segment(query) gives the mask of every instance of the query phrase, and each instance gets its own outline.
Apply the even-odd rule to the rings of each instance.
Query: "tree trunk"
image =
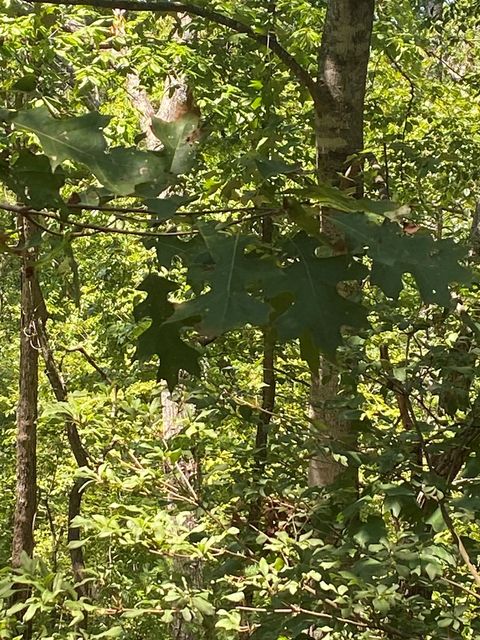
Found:
[[[35,229],[33,223],[25,217],[19,216],[19,243],[22,248],[20,330],[19,397],[17,412],[16,459],[16,488],[12,551],[12,564],[14,568],[21,567],[23,555],[32,557],[34,546],[34,522],[37,503],[36,452],[38,401],[38,354],[36,328],[37,305],[36,298],[36,270],[37,250],[29,245]],[[13,601],[21,601],[28,597],[29,589],[18,586]],[[27,625],[22,636],[26,640],[31,637],[31,625]]]
[[[319,58],[319,82],[323,97],[323,108],[316,113],[316,136],[318,177],[321,182],[328,182],[340,187],[353,186],[359,194],[362,188],[357,178],[360,164],[354,157],[363,147],[363,126],[365,90],[374,12],[374,0],[329,0]],[[311,416],[322,425],[322,432],[319,438],[319,449],[328,448],[331,442],[338,442],[346,449],[355,446],[356,436],[348,422],[342,418],[334,402],[339,392],[339,377],[335,367],[323,359],[318,370],[312,374],[311,397]],[[328,486],[346,469],[329,455],[323,452],[312,459],[309,471],[309,486]],[[343,237],[329,220],[330,211],[322,211],[321,226],[333,247],[341,253],[344,249]],[[357,474],[349,472],[353,481]]]
[[[168,440],[178,434],[193,406],[186,404],[181,404],[173,399],[169,391],[164,389],[161,395],[163,423],[163,438]],[[195,498],[198,487],[197,477],[198,473],[198,465],[194,459],[186,460],[181,458],[170,471],[166,468],[166,472],[172,471],[174,477],[179,475],[179,490],[188,493],[190,499]],[[174,571],[186,579],[191,588],[201,588],[202,568],[198,560],[190,561],[180,558],[175,558],[173,562]],[[182,616],[176,615],[171,625],[170,631],[172,640],[198,640],[198,634],[188,627]],[[191,512],[183,525],[192,530],[196,524],[195,514]]]
[[[16,497],[12,551],[12,563],[14,567],[21,566],[22,553],[32,557],[34,545],[34,537],[33,533],[37,491],[36,476],[36,440],[38,393],[38,353],[35,323],[36,317],[36,266],[37,250],[33,247],[27,247],[34,233],[34,226],[27,218],[21,217],[20,222],[20,243],[24,248],[22,254],[21,289],[20,350],[19,400],[17,412],[17,434],[16,447],[17,451],[16,474]]]

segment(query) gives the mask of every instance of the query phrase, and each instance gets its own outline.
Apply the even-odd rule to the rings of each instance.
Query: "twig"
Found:
[[[124,235],[143,237],[159,237],[172,236],[172,237],[196,235],[198,233],[196,230],[188,231],[162,232],[152,232],[127,229],[121,229],[117,227],[111,227],[93,224],[94,223],[80,222],[69,220],[63,220],[52,214],[42,212],[43,215],[64,225],[66,224],[77,228],[93,230],[105,233],[114,233]]]
[[[93,211],[120,213],[134,213],[150,215],[159,215],[159,212],[149,208],[135,207],[127,207],[99,205],[89,205],[78,203],[80,204],[69,204],[68,206],[73,209]],[[272,207],[258,207],[253,206],[249,207],[235,207],[204,209],[205,210],[200,209],[193,211],[177,211],[174,215],[191,216],[197,216],[209,214],[211,215],[218,214],[243,212],[256,211],[270,211]]]
[[[243,611],[255,613],[280,614],[286,614],[297,615],[300,613],[311,617],[348,624],[359,628],[370,629],[374,628],[381,631],[387,629],[387,627],[374,625],[366,622],[321,612],[310,610],[293,604],[287,607],[270,609],[263,607],[237,606],[236,609]],[[388,625],[388,632],[393,635],[404,638],[409,638],[410,636]]]
[[[466,593],[471,596],[480,601],[480,594],[479,594],[472,590],[459,583],[447,578],[441,576],[440,581],[444,582]]]
[[[106,371],[99,366],[92,357],[85,349],[84,347],[78,346],[76,347],[70,347],[72,348],[63,347],[65,351],[69,353],[78,352],[82,354],[90,365],[94,368],[105,381],[106,382],[111,385],[114,384],[112,380],[106,372]]]
[[[60,224],[74,226],[81,229],[87,229],[107,233],[114,233],[126,235],[131,235],[143,237],[188,236],[194,235],[198,232],[196,230],[188,231],[163,232],[154,232],[126,229],[121,229],[117,227],[111,227],[99,225],[91,223],[60,219],[58,216],[48,212],[35,210],[28,207],[1,202],[0,209],[27,217],[40,215],[53,220]],[[49,228],[44,230],[50,232]]]
[[[63,234],[57,231],[55,231],[43,225],[38,221],[37,217],[29,213],[24,213],[25,217],[35,226],[45,232],[55,236],[63,238]]]

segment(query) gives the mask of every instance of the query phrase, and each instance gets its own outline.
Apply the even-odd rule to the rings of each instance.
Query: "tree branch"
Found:
[[[257,33],[249,26],[240,21],[205,7],[201,7],[194,4],[174,1],[162,1],[114,0],[29,0],[31,4],[49,4],[71,6],[90,6],[95,8],[116,9],[122,9],[132,11],[148,11],[158,13],[182,13],[200,17],[228,28],[237,33],[243,34],[260,44],[270,49],[285,65],[303,86],[307,88],[317,109],[320,108],[322,91],[321,87],[310,74],[278,41],[275,34],[269,33]]]
[[[198,231],[185,231],[159,232],[153,232],[104,226],[85,222],[69,220],[64,220],[53,214],[45,211],[40,211],[21,205],[13,205],[1,202],[0,209],[10,212],[20,214],[27,217],[33,215],[40,215],[44,217],[55,221],[63,225],[68,225],[85,230],[90,230],[107,233],[114,233],[122,235],[126,235],[144,237],[185,236],[195,235]],[[50,232],[49,228],[45,228],[46,231]],[[34,223],[39,226],[37,222]]]

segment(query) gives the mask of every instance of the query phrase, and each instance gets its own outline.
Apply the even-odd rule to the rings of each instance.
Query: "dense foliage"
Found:
[[[471,640],[480,637],[480,524],[478,263],[480,247],[478,56],[480,25],[475,1],[376,0],[363,122],[364,146],[332,169],[330,179],[318,175],[319,131],[315,75],[328,10],[353,0],[314,1],[158,3],[158,10],[122,10],[105,2],[65,4],[2,0],[0,18],[0,181],[0,435],[1,441],[0,638],[120,638],[169,640],[406,638]],[[29,342],[40,355],[33,554],[12,555],[21,503],[15,462],[22,396],[20,346],[25,344],[25,281],[30,277],[34,320]],[[337,468],[333,482],[312,482],[312,464],[333,460]],[[322,419],[316,406],[319,365],[323,373]],[[182,91],[186,95],[174,118],[165,115]],[[351,437],[335,437],[336,424],[349,424]]]

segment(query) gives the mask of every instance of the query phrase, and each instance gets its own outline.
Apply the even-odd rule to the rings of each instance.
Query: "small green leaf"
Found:
[[[370,544],[375,543],[387,537],[387,533],[385,524],[383,518],[376,516],[370,516],[367,521],[368,522],[358,524],[354,530],[353,537],[361,546],[365,548]]]
[[[85,545],[86,541],[86,539],[81,539],[83,540],[73,540],[68,543],[68,548],[74,550],[72,549],[77,549]]]
[[[26,92],[32,92],[36,87],[38,83],[38,79],[37,75],[33,74],[27,74],[20,78],[12,85],[12,89],[17,91]]]
[[[255,158],[255,163],[259,172],[263,178],[267,180],[272,177],[283,174],[289,174],[297,172],[301,168],[297,165],[292,165],[287,163],[280,159],[261,159]]]
[[[182,617],[185,621],[186,622],[191,622],[193,618],[193,615],[190,609],[186,607],[180,611]]]
[[[192,599],[192,603],[193,607],[197,609],[200,613],[206,616],[211,616],[215,614],[215,607],[209,602],[205,599],[199,596],[194,596]]]
[[[437,622],[437,626],[440,628],[446,628],[452,625],[453,619],[449,617],[441,617]]]
[[[425,566],[425,570],[427,574],[432,581],[438,576],[442,574],[442,568],[440,565],[433,563],[429,563]]]
[[[388,601],[382,598],[375,598],[374,597],[373,602],[374,609],[383,615],[385,615],[388,613],[390,609],[390,605]]]
[[[159,222],[166,220],[172,217],[176,214],[178,208],[192,201],[192,198],[176,195],[166,198],[146,199],[144,202],[145,206],[150,210],[155,213],[157,219],[148,221],[152,224],[158,221]]]
[[[34,602],[29,605],[25,613],[22,618],[23,622],[27,622],[31,620],[34,616],[41,605],[42,604],[38,602]]]
[[[434,531],[438,533],[446,529],[446,525],[440,507],[438,507],[434,512],[427,520],[427,524],[431,525]]]
[[[239,592],[234,593],[224,596],[224,600],[225,599],[229,601],[237,603],[242,601],[245,599],[245,595],[243,591],[239,591]]]
[[[17,602],[8,609],[6,613],[7,616],[13,616],[27,607],[27,604],[24,602]]]

